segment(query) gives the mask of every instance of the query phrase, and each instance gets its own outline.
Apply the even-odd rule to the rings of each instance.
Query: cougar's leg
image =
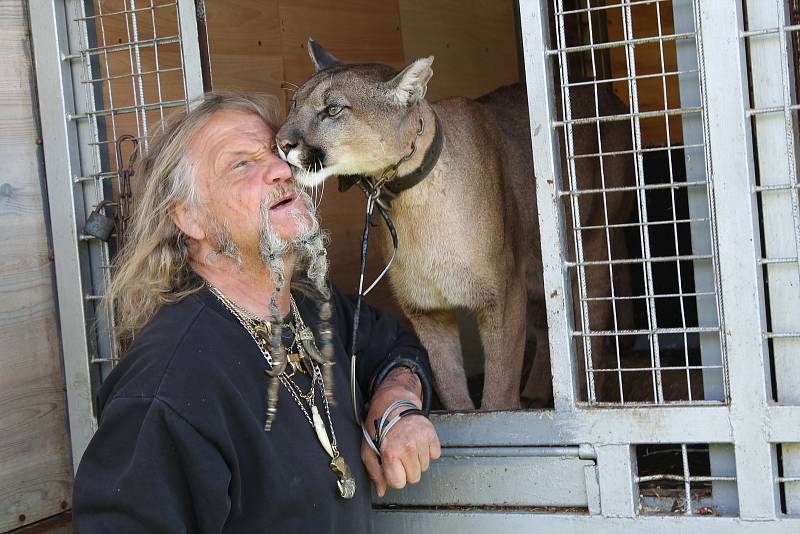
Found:
[[[594,369],[613,369],[617,367],[616,358],[616,352],[612,346],[608,346],[608,336],[594,336],[591,338],[592,364]],[[590,297],[607,297],[611,295],[611,282],[608,266],[595,266],[586,269],[586,284]],[[611,301],[605,300],[599,300],[589,303],[589,325],[592,331],[606,331],[614,329]],[[602,402],[619,402],[618,374],[613,372],[600,372],[594,374],[596,400]],[[584,244],[584,248],[587,258],[594,259],[607,259],[606,243],[605,238],[597,239]]]
[[[535,351],[532,355],[533,359],[530,371],[527,375],[521,395],[525,400],[526,407],[533,408],[547,408],[553,406],[553,399],[552,376],[550,364],[549,343],[544,301],[528,300],[527,325],[528,330],[533,330],[527,334],[535,337]]]
[[[487,410],[498,409],[518,409],[520,405],[519,390],[524,356],[526,325],[526,304],[527,298],[523,276],[519,272],[508,280],[502,300],[479,314],[478,320],[485,353],[485,377],[481,409]]]
[[[407,314],[415,329],[421,341],[428,351],[431,365],[433,371],[436,390],[444,408],[448,410],[474,410],[475,406],[469,395],[457,323],[449,310],[423,313],[419,312]]]

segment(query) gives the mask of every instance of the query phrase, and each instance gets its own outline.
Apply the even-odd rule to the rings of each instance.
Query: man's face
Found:
[[[295,236],[300,225],[308,222],[310,218],[306,204],[297,195],[292,184],[286,184],[292,175],[289,166],[276,155],[274,149],[274,134],[258,115],[234,109],[216,112],[188,146],[188,155],[195,164],[200,196],[204,202],[208,216],[228,229],[234,242],[241,247],[242,253],[249,257],[257,257],[262,216],[261,203],[266,200],[268,207],[269,225],[279,238],[289,240]],[[213,227],[206,221],[201,221],[213,237]]]

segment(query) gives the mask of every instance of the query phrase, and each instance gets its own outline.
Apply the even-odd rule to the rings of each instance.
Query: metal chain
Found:
[[[304,398],[311,408],[315,405],[315,385],[319,384],[325,412],[331,434],[331,447],[335,456],[339,455],[336,437],[328,401],[324,393],[324,380],[318,365],[309,357],[313,371],[313,376],[311,380],[311,387],[308,394],[303,394],[300,388],[285,372],[280,374],[278,378],[287,389],[303,413],[309,424],[314,425],[311,415],[302,403],[301,398]],[[215,296],[237,319],[254,341],[265,359],[271,368],[273,367],[271,355],[256,332],[253,323],[265,324],[268,331],[271,331],[270,322],[262,320],[253,314],[245,310],[212,285],[208,284],[209,289]],[[307,330],[294,299],[290,294],[290,300],[292,311],[298,330]],[[292,328],[296,344],[298,337],[297,332]],[[316,347],[315,341],[312,337],[312,341]]]

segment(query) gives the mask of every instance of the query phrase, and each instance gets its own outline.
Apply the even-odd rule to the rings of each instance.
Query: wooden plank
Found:
[[[680,99],[678,77],[674,75],[665,78],[659,77],[638,80],[638,99],[640,112],[668,109],[676,109],[680,107]],[[661,35],[671,35],[675,33],[672,9],[670,4],[662,5],[654,4],[637,4],[631,7],[632,28],[634,38],[646,38]],[[677,57],[675,41],[663,42],[663,66],[662,62],[662,48],[656,43],[636,46],[634,54],[637,76],[677,71]],[[665,118],[647,119],[641,122],[643,146],[666,146],[667,140]],[[608,42],[624,41],[623,18],[625,11],[621,8],[614,8],[606,11]],[[624,45],[609,50],[612,78],[624,78],[627,74],[627,59]],[[669,137],[673,145],[681,144],[683,139],[680,116],[669,117]],[[623,102],[628,102],[629,94],[628,83],[624,80],[612,83],[614,92]],[[608,4],[618,4],[618,0],[611,0]],[[664,86],[666,86],[666,103],[664,96]]]
[[[244,0],[223,1],[219,0],[206,1],[206,13],[213,85],[214,90],[237,90],[267,93],[277,95],[283,95],[284,67],[282,33],[279,15],[279,0],[262,1]]]
[[[306,49],[306,41],[310,35],[345,63],[384,63],[399,69],[404,65],[403,43],[398,5],[396,1],[378,2],[367,0],[341,0],[334,3],[324,0],[287,1],[280,0],[279,5],[283,42],[284,70],[287,82],[300,83],[314,71]]]
[[[477,97],[498,87],[519,81],[519,70],[516,25],[513,0],[478,0],[467,2],[456,0],[443,0],[435,2],[424,0],[399,0],[403,45],[406,63],[425,56],[435,55],[434,75],[429,84],[427,98],[433,100],[449,96]]]
[[[32,96],[33,92],[27,17],[24,0],[0,0],[0,103],[4,111],[0,118],[0,160],[4,163],[0,179],[0,236],[4,249],[0,259],[0,372],[0,532],[31,523],[61,512],[69,507],[72,481],[72,472],[66,428],[66,404],[63,373],[61,369],[53,287],[52,261],[49,250],[41,186],[43,180]]]

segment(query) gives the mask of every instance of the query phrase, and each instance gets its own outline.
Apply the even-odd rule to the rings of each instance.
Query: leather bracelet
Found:
[[[391,371],[398,367],[407,367],[419,378],[422,389],[422,415],[429,416],[432,396],[432,387],[428,373],[424,366],[418,361],[409,357],[403,356],[395,356],[386,362],[373,376],[370,382],[369,391],[369,399],[373,397],[378,387]]]

